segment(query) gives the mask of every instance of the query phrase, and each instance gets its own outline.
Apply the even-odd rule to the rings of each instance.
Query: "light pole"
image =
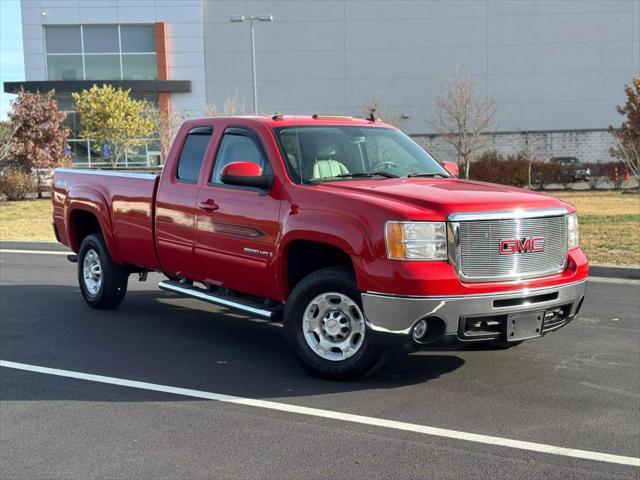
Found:
[[[274,17],[270,14],[259,14],[246,17],[243,15],[235,15],[230,17],[230,22],[235,23],[244,23],[248,21],[250,25],[251,51],[252,76],[253,94],[253,99],[254,113],[257,114],[258,112],[257,90],[256,73],[255,50],[255,42],[254,23],[255,21],[262,22],[272,22]]]

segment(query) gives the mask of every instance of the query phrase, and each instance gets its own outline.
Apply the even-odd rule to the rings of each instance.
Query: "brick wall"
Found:
[[[609,154],[609,150],[613,143],[613,138],[607,130],[580,130],[576,131],[558,131],[530,132],[527,139],[533,147],[536,157],[541,160],[547,160],[555,156],[573,156],[586,163],[598,163],[616,161]],[[489,134],[490,138],[485,150],[495,150],[504,155],[514,154],[524,149],[526,135],[520,132],[507,132],[501,133]],[[456,151],[437,135],[411,135],[415,140],[439,160],[457,161]]]

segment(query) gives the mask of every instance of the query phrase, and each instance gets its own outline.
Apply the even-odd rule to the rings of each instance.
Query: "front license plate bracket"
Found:
[[[538,337],[542,335],[543,322],[545,314],[544,310],[543,311],[532,312],[515,314],[508,315],[507,328],[507,340],[510,342],[520,341]]]

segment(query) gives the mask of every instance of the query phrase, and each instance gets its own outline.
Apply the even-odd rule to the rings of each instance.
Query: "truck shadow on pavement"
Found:
[[[0,295],[0,358],[10,361],[232,395],[256,398],[283,398],[375,389],[389,389],[427,382],[460,368],[465,361],[448,351],[393,354],[385,366],[370,377],[352,382],[325,381],[313,378],[297,364],[289,352],[279,325],[258,320],[194,300],[181,298],[156,290],[140,290],[139,283],[135,285],[117,310],[101,311],[90,309],[81,298],[78,287],[65,285],[11,285],[2,287]],[[50,399],[52,391],[64,398],[77,396],[77,388],[39,389],[5,388],[1,396],[3,400],[25,399]],[[19,378],[19,374],[32,376],[36,382],[67,382],[71,380],[25,372],[9,373],[2,367],[3,378]],[[149,394],[108,395],[104,401],[125,401],[148,400]],[[104,388],[120,391],[127,389],[103,385]],[[95,400],[90,394],[85,400]]]

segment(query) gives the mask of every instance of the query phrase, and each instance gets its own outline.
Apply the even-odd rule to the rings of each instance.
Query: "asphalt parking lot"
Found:
[[[640,289],[637,281],[589,282],[581,317],[562,330],[509,350],[448,349],[395,356],[377,375],[352,383],[321,381],[308,376],[290,357],[278,326],[157,290],[158,274],[141,284],[132,276],[126,302],[116,311],[93,311],[82,302],[73,266],[60,254],[0,253],[0,360],[53,369],[44,373],[13,368],[4,362],[0,368],[0,476],[4,478],[232,478],[639,478],[640,450]],[[98,375],[123,382],[116,386],[109,380],[60,377],[62,371]],[[335,412],[374,419],[369,424],[339,417]],[[199,397],[164,387],[176,387],[210,393]],[[522,441],[546,446],[540,450],[522,448]],[[126,380],[164,386],[149,389]],[[411,431],[406,424],[425,427]]]

